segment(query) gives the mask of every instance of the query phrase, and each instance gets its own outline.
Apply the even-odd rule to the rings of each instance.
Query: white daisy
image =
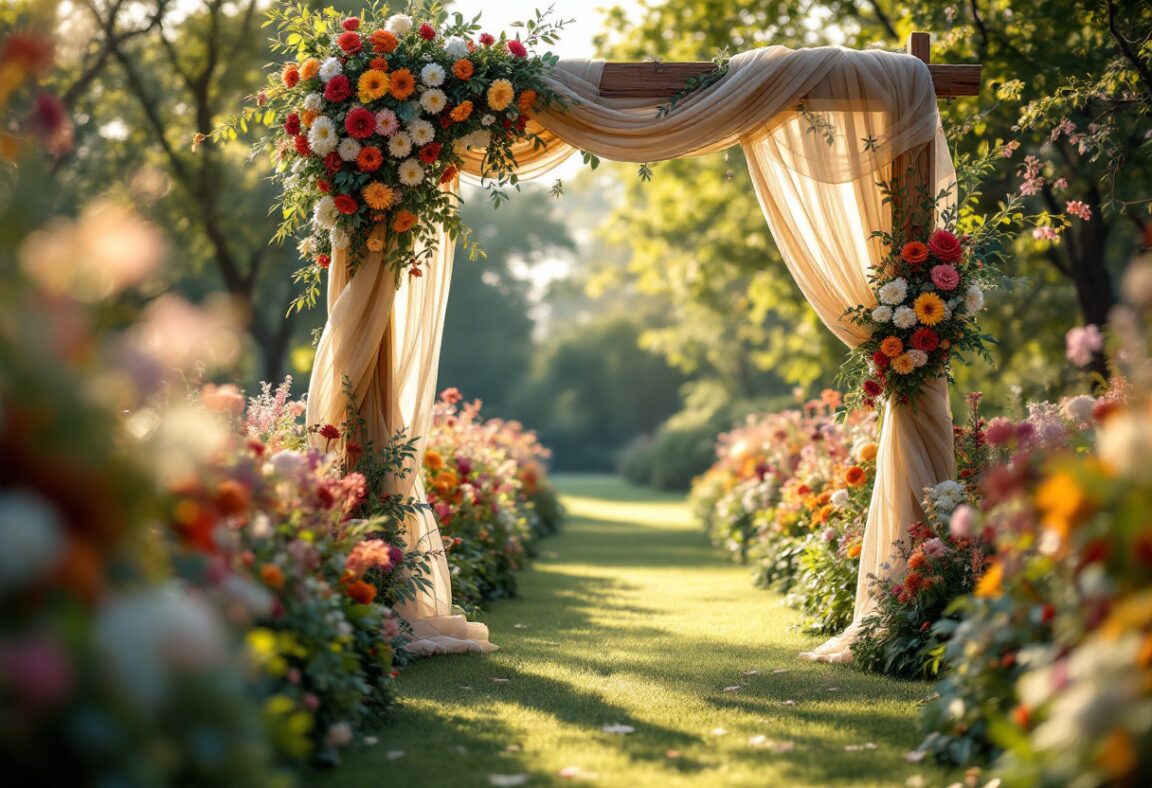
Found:
[[[343,161],[354,161],[358,156],[361,150],[361,145],[355,138],[348,137],[341,140],[337,147],[337,153]]]
[[[440,113],[445,107],[447,103],[447,98],[443,91],[434,88],[423,92],[420,98],[420,106],[426,113],[434,115]]]
[[[306,111],[315,112],[321,111],[323,98],[321,93],[317,92],[311,92],[304,98],[303,107]]]
[[[324,156],[334,151],[339,141],[335,125],[331,119],[326,116],[319,116],[314,121],[308,135],[308,142],[313,152],[320,156]]]
[[[902,306],[895,309],[893,316],[893,322],[896,327],[903,329],[909,328],[913,326],[917,323],[917,318],[914,310],[910,307]]]
[[[333,249],[346,249],[350,244],[350,236],[348,232],[342,228],[338,227],[333,227],[330,231],[330,242]]]
[[[393,33],[399,35],[403,34],[411,30],[413,26],[413,20],[411,16],[404,14],[395,14],[388,19],[386,25],[388,30]]]
[[[973,314],[980,311],[984,308],[984,295],[981,289],[977,285],[972,285],[967,290],[964,297],[964,304],[967,312]]]
[[[335,57],[331,57],[324,61],[319,70],[319,75],[323,82],[327,83],[336,76],[342,73],[342,66],[339,60]]]
[[[495,116],[491,114],[485,114],[481,119],[481,125],[485,127],[491,126],[495,121]]]
[[[443,84],[446,74],[444,69],[439,63],[429,63],[424,65],[420,72],[421,80],[426,86],[435,88]]]
[[[879,299],[883,304],[896,305],[902,303],[907,295],[907,283],[905,279],[901,278],[897,278],[883,285],[879,291]]]
[[[407,159],[399,166],[399,179],[402,184],[409,186],[417,186],[423,181],[425,174],[420,162],[415,159]]]
[[[415,145],[422,146],[430,143],[434,140],[435,132],[434,126],[428,121],[424,120],[418,120],[408,124],[407,131]]]
[[[412,151],[412,141],[408,134],[401,132],[392,137],[389,142],[388,147],[389,152],[392,157],[399,159],[406,157]]]
[[[313,221],[319,227],[323,229],[329,229],[334,226],[338,218],[339,214],[332,197],[328,196],[323,196],[317,202],[314,211]]]
[[[923,351],[916,349],[912,349],[905,352],[916,368],[922,367],[928,362],[928,355]]]
[[[872,319],[877,322],[887,322],[892,319],[893,311],[891,307],[886,305],[881,305],[874,309],[871,314]]]
[[[382,136],[390,137],[396,133],[399,129],[399,122],[394,112],[389,109],[384,109],[376,114],[376,125],[375,132]]]
[[[457,60],[467,57],[469,53],[467,42],[462,38],[457,36],[447,37],[444,43],[445,52],[454,59]]]

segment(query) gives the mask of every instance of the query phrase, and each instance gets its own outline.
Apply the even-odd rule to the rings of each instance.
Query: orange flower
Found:
[[[507,108],[512,102],[515,96],[515,92],[511,82],[506,79],[497,79],[490,86],[486,95],[488,106],[495,111],[501,111]]]
[[[361,103],[366,104],[381,98],[387,95],[390,85],[389,77],[385,72],[373,69],[369,69],[361,74],[357,82],[358,96]]]
[[[919,321],[925,325],[932,326],[941,322],[945,315],[945,305],[941,298],[935,293],[930,292],[920,294],[913,303],[913,308]]]
[[[399,101],[405,101],[412,95],[415,89],[415,80],[409,69],[402,68],[390,74],[390,88],[392,96]]]
[[[301,75],[295,63],[286,64],[282,72],[282,79],[285,86],[290,88],[294,87],[299,83]]]
[[[872,441],[861,446],[858,452],[858,461],[863,462],[868,462],[875,458],[878,452],[878,445]]]
[[[444,461],[441,455],[436,450],[428,450],[425,455],[424,463],[428,467],[435,470],[444,467]]]
[[[383,72],[387,72],[389,69],[389,65],[388,60],[382,57],[372,58],[369,64],[369,68]]]
[[[377,592],[375,586],[362,580],[358,580],[347,585],[346,590],[348,596],[358,603],[366,605],[371,604],[375,597]]]
[[[898,374],[904,375],[909,374],[916,368],[910,356],[906,353],[902,353],[891,360],[891,369]]]
[[[300,66],[300,78],[305,81],[313,79],[317,77],[319,73],[320,63],[316,58],[309,58]]]
[[[393,218],[392,229],[399,233],[407,232],[417,223],[417,216],[406,210],[399,210]]]
[[[517,105],[522,114],[528,114],[533,107],[537,99],[537,92],[531,89],[525,89],[520,94],[517,100]]]
[[[914,266],[919,265],[926,261],[929,253],[928,247],[924,243],[917,241],[912,241],[905,244],[901,250],[901,258],[907,263]]]
[[[858,558],[861,552],[862,548],[860,543],[854,543],[848,547],[846,553],[849,558],[854,559]]]
[[[269,563],[262,566],[260,570],[260,577],[262,582],[269,587],[278,590],[283,587],[284,579],[282,571],[277,565]]]
[[[923,552],[918,550],[910,556],[907,566],[911,570],[917,570],[924,566],[927,560]]]
[[[232,479],[225,479],[218,484],[215,503],[220,512],[228,517],[247,513],[251,502],[251,496],[248,487],[239,481]]]
[[[373,172],[379,168],[383,162],[382,154],[379,149],[373,146],[365,146],[361,150],[357,157],[357,165],[362,172]]]
[[[452,67],[452,72],[459,80],[467,81],[473,76],[474,70],[473,64],[466,57],[455,62]]]
[[[1003,573],[1004,575],[1002,563],[997,562],[991,564],[982,575],[977,583],[974,593],[976,597],[988,599],[999,597],[1002,593]]]
[[[453,121],[458,122],[463,122],[469,118],[473,110],[473,105],[471,101],[465,100],[451,110],[450,116]]]
[[[370,37],[373,52],[387,54],[392,52],[397,48],[398,40],[392,32],[381,29],[373,32]]]
[[[844,473],[844,482],[850,487],[857,487],[863,485],[867,479],[867,475],[863,468],[856,466],[852,466]]]
[[[310,127],[318,116],[318,112],[306,110],[301,114],[301,122],[304,127]]]
[[[365,203],[373,210],[385,210],[390,207],[394,198],[394,192],[392,188],[383,183],[374,181],[365,186],[361,193]]]
[[[897,337],[888,337],[881,342],[880,349],[882,353],[890,358],[894,358],[903,352],[903,345],[901,340]]]

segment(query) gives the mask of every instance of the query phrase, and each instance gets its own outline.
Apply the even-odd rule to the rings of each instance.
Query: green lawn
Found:
[[[542,544],[543,556],[521,578],[521,597],[495,604],[484,618],[501,650],[492,655],[439,657],[422,661],[403,673],[400,682],[401,703],[373,744],[358,745],[339,769],[313,777],[312,784],[326,786],[480,786],[492,784],[567,785],[560,772],[572,766],[600,786],[757,786],[841,784],[903,786],[911,775],[922,774],[926,785],[946,784],[948,776],[932,767],[907,763],[902,756],[917,743],[914,722],[917,702],[930,686],[865,675],[847,667],[807,664],[795,656],[815,641],[794,630],[799,617],[776,596],[752,588],[745,569],[727,562],[698,532],[681,497],[635,488],[613,477],[560,477],[570,516],[563,532]],[[633,727],[628,735],[601,731],[609,724]]]

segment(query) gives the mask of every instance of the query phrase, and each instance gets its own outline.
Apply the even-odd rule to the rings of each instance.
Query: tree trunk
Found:
[[[1071,251],[1071,277],[1075,287],[1084,325],[1094,324],[1102,330],[1107,326],[1111,310],[1116,302],[1111,276],[1106,263],[1106,247],[1112,226],[1099,216],[1099,205],[1093,205],[1094,212],[1092,218],[1084,224],[1082,230],[1075,239],[1077,248]],[[1088,373],[1098,373],[1102,379],[1107,379],[1109,373],[1107,359],[1103,351],[1095,354],[1092,361],[1084,370]]]

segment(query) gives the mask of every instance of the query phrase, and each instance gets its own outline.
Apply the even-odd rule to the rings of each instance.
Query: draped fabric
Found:
[[[544,144],[520,146],[516,154],[521,179],[543,174],[578,148],[610,160],[648,162],[712,153],[739,144],[745,154],[757,198],[791,275],[824,324],[850,348],[865,339],[860,329],[842,321],[846,308],[875,302],[866,275],[884,254],[872,231],[891,228],[891,215],[878,182],[891,179],[896,159],[935,141],[936,189],[951,187],[955,174],[941,133],[931,77],[924,63],[909,55],[828,47],[800,50],[772,46],[734,56],[724,78],[681,101],[672,112],[658,113],[656,101],[599,98],[597,91],[602,64],[594,61],[562,61],[549,83],[563,101],[539,111],[530,125]],[[371,259],[350,281],[337,254],[329,280],[329,316],[314,367],[309,402],[310,424],[342,411],[341,378],[347,376],[377,441],[403,426],[418,437],[426,426],[433,395],[453,248],[442,235],[434,264],[425,278],[405,281],[397,294],[391,274]],[[885,572],[892,545],[918,516],[922,489],[954,476],[951,419],[945,382],[939,380],[926,388],[920,402],[885,409],[874,488],[861,556],[855,620],[848,631],[807,657],[845,662],[860,618],[872,608],[868,577]],[[418,640],[408,648],[419,653],[491,649],[484,630],[452,614],[449,578],[441,558],[432,577],[436,590],[401,613],[417,630]],[[408,523],[410,543],[439,550],[439,534],[430,514]],[[474,179],[483,175],[483,151],[468,151],[465,173]],[[409,478],[398,486],[419,496],[423,490]],[[394,325],[386,318],[393,302]]]

